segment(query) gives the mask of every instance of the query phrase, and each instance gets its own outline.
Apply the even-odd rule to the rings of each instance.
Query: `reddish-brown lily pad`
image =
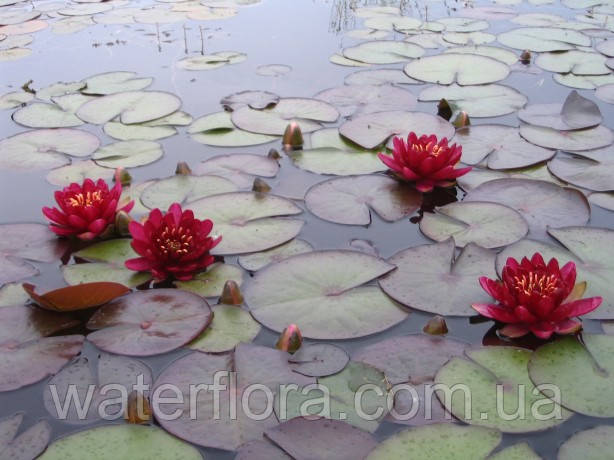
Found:
[[[36,294],[34,285],[26,283],[23,284],[24,289],[35,303],[36,302],[39,306],[48,310],[59,311],[70,311],[81,310],[99,306],[105,304],[118,297],[130,292],[130,288],[118,283],[106,282],[96,282],[92,283],[85,283],[66,287],[50,291],[44,294]]]

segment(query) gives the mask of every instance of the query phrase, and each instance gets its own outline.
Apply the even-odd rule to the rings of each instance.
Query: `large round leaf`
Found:
[[[548,164],[548,168],[550,172],[560,179],[573,185],[595,191],[610,191],[614,190],[614,152],[611,146],[602,149],[579,152],[574,154],[558,153]]]
[[[262,155],[246,154],[234,153],[236,154],[221,155],[213,157],[197,165],[194,169],[194,174],[200,175],[204,174],[223,177],[228,179],[233,182],[239,187],[244,188],[251,186],[254,180],[254,176],[265,177],[269,178],[275,176],[279,170],[279,165],[276,160]]]
[[[97,150],[92,157],[100,166],[111,168],[128,168],[141,166],[155,162],[162,157],[163,153],[162,146],[156,142],[145,140],[128,140],[126,141],[121,141],[106,145]]]
[[[275,136],[270,136],[262,134],[253,133],[236,128],[232,122],[230,113],[224,111],[206,115],[195,120],[188,128],[188,132],[195,141],[209,145],[223,147],[237,147],[262,144],[270,142],[278,138]]]
[[[25,413],[19,411],[18,413],[0,420],[0,457],[13,460],[31,460],[37,458],[45,449],[51,437],[52,428],[46,420],[41,420],[17,436],[17,433],[23,421]]]
[[[595,149],[608,146],[614,142],[614,133],[609,129],[602,125],[592,128],[570,131],[560,131],[549,128],[529,125],[520,125],[520,135],[533,144],[552,149],[571,151],[581,151]]]
[[[238,188],[229,180],[221,177],[213,176],[198,176],[177,174],[163,179],[158,180],[150,184],[141,192],[140,199],[143,205],[151,209],[158,208],[165,210],[173,203],[190,203],[194,201],[208,196],[235,191]]]
[[[228,65],[241,63],[247,59],[247,55],[239,52],[231,51],[224,51],[206,55],[201,55],[189,56],[177,61],[177,67],[186,70],[192,71],[211,70]],[[156,20],[155,22],[160,22]]]
[[[314,377],[323,377],[336,374],[344,369],[348,363],[350,358],[346,351],[342,348],[337,346],[325,343],[314,343],[312,344],[304,345],[295,353],[289,361],[293,366],[293,370],[303,375]]]
[[[571,50],[560,53],[548,53],[540,54],[535,61],[535,64],[541,68],[548,71],[562,73],[571,73],[575,75],[607,75],[612,71],[605,65],[606,57],[598,53],[575,50]]]
[[[444,137],[450,139],[454,136],[454,127],[448,122],[440,117],[425,113],[419,112],[391,111],[363,115],[346,122],[339,129],[340,134],[366,149],[373,149],[383,144],[392,136],[399,135],[405,138],[409,132],[415,132],[419,134],[433,134],[440,138]]]
[[[497,40],[503,45],[522,50],[529,49],[527,50],[538,52],[574,50],[576,46],[591,46],[591,39],[587,36],[578,31],[549,27],[527,27],[516,29],[499,34]]]
[[[214,232],[222,236],[222,240],[211,252],[216,255],[238,254],[262,251],[289,241],[299,233],[304,223],[302,220],[279,217],[299,214],[303,211],[289,200],[270,194],[265,195],[249,192],[236,192],[211,196],[189,203],[197,218],[208,218],[214,222]]]
[[[442,315],[471,316],[476,313],[471,307],[471,303],[487,302],[491,299],[480,287],[478,282],[479,276],[495,277],[495,254],[474,244],[467,245],[461,254],[454,261],[455,243],[451,239],[445,242],[414,247],[400,251],[389,259],[390,263],[396,265],[397,269],[379,281],[380,286],[392,298],[412,308]]]
[[[336,107],[342,115],[347,117],[357,113],[371,113],[375,112],[412,109],[416,104],[416,98],[411,92],[394,86],[386,85],[364,85],[347,85],[329,89],[316,94],[315,98],[327,102]]]
[[[124,71],[110,72],[94,75],[84,80],[85,86],[80,92],[91,95],[105,95],[128,91],[136,91],[144,89],[153,82],[153,78],[136,78],[137,74],[133,72]]]
[[[561,187],[553,183],[539,180],[521,179],[509,179],[497,179],[484,183],[470,191],[465,197],[465,201],[483,201],[500,203],[518,211],[525,219],[529,225],[530,235],[543,237],[547,227],[562,227],[572,225],[584,225],[590,218],[590,206],[582,193],[575,189]]]
[[[258,271],[245,291],[245,301],[255,318],[270,329],[280,332],[291,323],[297,324],[305,337],[321,339],[340,339],[360,337],[384,330],[404,320],[408,313],[383,294],[377,286],[361,286],[392,270],[394,266],[367,254],[351,251],[316,251],[294,256]]]
[[[235,282],[240,287],[243,281],[243,271],[235,265],[227,264],[220,262],[216,262],[209,266],[206,271],[196,274],[192,280],[186,281],[174,281],[176,287],[196,294],[202,297],[218,297],[222,295],[225,283],[230,280]]]
[[[558,454],[558,460],[574,460],[578,458],[582,458],[588,460],[601,460],[609,457],[614,449],[614,427],[605,425],[601,425],[593,428],[575,433],[560,446]]]
[[[99,309],[88,322],[87,327],[95,332],[88,334],[88,340],[101,349],[115,354],[138,356],[151,356],[171,351],[188,343],[204,330],[212,319],[211,309],[205,300],[194,294],[174,289],[155,289],[146,291],[138,291],[117,299]]]
[[[456,53],[446,53],[442,54],[424,57],[413,61],[406,65],[404,71],[412,78],[426,82],[448,85],[454,83],[464,86],[492,83],[506,78],[510,71],[508,66],[500,61],[484,56]]]
[[[54,104],[41,103],[35,102],[24,107],[14,112],[12,117],[15,122],[21,125],[32,128],[65,128],[79,126],[85,123],[70,111],[66,111]]]
[[[153,141],[169,137],[177,134],[177,130],[171,126],[147,126],[144,124],[138,124],[128,125],[118,122],[111,121],[106,123],[103,127],[104,132],[111,137],[122,141],[141,140]]]
[[[473,54],[493,58],[502,62],[508,65],[512,65],[518,61],[518,56],[511,51],[496,46],[476,45],[469,45],[466,46],[450,48],[444,51],[444,54],[450,53]]]
[[[614,413],[614,401],[608,396],[614,393],[614,381],[609,377],[614,370],[614,337],[609,335],[583,334],[581,343],[576,337],[566,337],[544,345],[534,352],[529,363],[529,370],[531,378],[536,385],[548,384],[557,386],[561,405],[576,412],[596,417],[612,417]]]
[[[438,371],[434,382],[445,386],[446,391],[438,389],[437,395],[448,411],[460,420],[469,424],[499,429],[504,432],[521,433],[545,430],[562,423],[573,414],[561,407],[538,391],[530,380],[527,366],[533,352],[529,350],[506,346],[491,346],[466,351],[467,359],[457,357],[453,358]],[[471,395],[470,407],[465,407],[465,396],[469,391]],[[460,390],[452,391],[459,384],[464,386]]]
[[[417,45],[410,43],[391,40],[382,40],[378,41],[368,41],[356,46],[343,49],[343,56],[350,59],[369,64],[391,64],[405,62],[423,55],[425,50]]]
[[[422,202],[422,195],[410,186],[384,175],[366,175],[331,179],[317,184],[310,188],[305,196],[305,203],[308,209],[317,216],[325,220],[332,222],[351,225],[369,225],[371,221],[371,209],[383,219],[390,222],[396,221],[412,214],[419,208]]]

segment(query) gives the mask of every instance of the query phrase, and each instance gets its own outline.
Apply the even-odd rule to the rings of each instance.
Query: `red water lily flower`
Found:
[[[51,222],[49,228],[55,233],[61,236],[75,236],[83,240],[90,240],[102,234],[114,222],[117,212],[122,211],[129,212],[135,203],[131,201],[124,205],[119,204],[122,188],[121,183],[117,182],[113,188],[109,190],[107,183],[101,179],[96,182],[88,178],[80,185],[74,182],[60,191],[56,191],[54,196],[59,208],[43,207],[42,212]]]
[[[530,260],[525,257],[520,264],[513,258],[508,258],[502,273],[502,280],[493,280],[483,276],[479,279],[482,288],[499,302],[495,304],[473,304],[472,307],[482,315],[506,324],[500,331],[503,335],[514,338],[523,336],[530,332],[541,339],[548,339],[553,333],[562,334],[570,334],[581,330],[581,322],[573,318],[589,313],[599,307],[602,301],[602,297],[581,298],[586,288],[586,282],[576,284],[576,265],[570,261],[561,268],[554,257],[546,265],[540,253],[535,253]]]
[[[406,142],[400,137],[394,137],[393,142],[394,147],[392,158],[382,153],[377,154],[380,160],[384,163],[401,179],[413,182],[418,190],[424,192],[429,192],[435,187],[448,187],[454,185],[455,179],[467,173],[473,168],[469,167],[454,169],[455,165],[459,162],[462,154],[462,146],[455,144],[448,146],[448,140],[444,137],[439,143],[435,135],[422,135],[419,139],[413,131],[408,137]]]
[[[221,240],[221,236],[214,239],[209,236],[213,226],[212,220],[196,220],[191,210],[182,211],[180,204],[174,203],[169,208],[165,215],[157,208],[151,211],[147,220],[142,224],[132,220],[129,226],[129,230],[133,238],[132,247],[141,257],[127,260],[124,265],[130,269],[137,271],[150,271],[157,280],[164,280],[168,278],[174,278],[178,280],[189,280],[193,278],[195,273],[203,270],[214,262],[214,257],[209,253]]]

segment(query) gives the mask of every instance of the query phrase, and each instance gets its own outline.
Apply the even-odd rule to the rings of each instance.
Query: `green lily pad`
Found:
[[[372,17],[365,20],[363,25],[368,28],[379,30],[392,31],[414,30],[419,28],[422,24],[420,20],[412,17],[396,15],[378,15],[373,17]]]
[[[396,270],[379,280],[379,285],[389,296],[408,307],[441,315],[462,316],[472,316],[476,313],[471,307],[471,303],[488,302],[491,298],[479,287],[478,278],[482,276],[495,277],[495,253],[470,243],[455,260],[455,245],[452,239],[440,243],[423,245],[403,250],[392,256],[387,262],[397,266]]]
[[[105,133],[115,139],[126,141],[135,140],[143,140],[152,141],[172,136],[177,134],[177,130],[171,126],[155,126],[155,127],[140,125],[128,125],[118,122],[107,122],[103,127]]]
[[[520,125],[520,135],[531,143],[547,148],[569,151],[579,151],[596,149],[610,145],[614,142],[614,133],[609,129],[602,125],[592,128],[570,131],[559,131],[554,129],[530,125]]]
[[[52,101],[63,110],[66,112],[72,113],[74,114],[82,105],[91,100],[95,99],[95,96],[90,96],[79,93],[75,93],[73,94],[69,94],[58,96],[52,97]]]
[[[289,361],[293,366],[294,371],[306,376],[315,377],[321,377],[333,375],[343,370],[350,360],[349,356],[343,348],[329,344],[323,343],[315,343],[313,344],[303,345],[298,351],[293,354]]]
[[[456,83],[462,86],[492,83],[506,78],[510,71],[508,66],[500,61],[484,56],[469,54],[461,54],[448,53],[424,57],[413,61],[406,65],[404,70],[409,76],[418,80],[445,85]]]
[[[202,198],[213,195],[235,191],[238,188],[230,181],[222,177],[212,176],[198,176],[177,174],[166,178],[160,179],[150,184],[141,192],[140,199],[141,203],[150,209],[159,208],[165,210],[173,203],[190,203]]]
[[[613,438],[614,434],[614,427],[602,425],[593,428],[575,433],[560,446],[558,456],[558,460],[571,460],[581,458],[588,460],[598,460],[606,458],[610,455],[614,446]]]
[[[479,32],[447,32],[442,35],[442,39],[447,42],[458,45],[480,45],[492,42],[496,40],[496,36],[492,34],[478,31]]]
[[[445,50],[444,54],[452,53],[457,54],[473,54],[492,58],[502,62],[508,65],[512,65],[518,61],[518,56],[514,53],[508,50],[494,46],[476,45],[474,45],[450,48]]]
[[[10,306],[17,305],[23,305],[28,301],[29,297],[25,291],[22,287],[21,283],[8,283],[0,287],[0,307]]]
[[[34,95],[30,93],[22,91],[13,91],[15,92],[4,93],[0,98],[0,109],[4,110],[19,107],[31,101],[34,97]]]
[[[483,124],[485,125],[469,126],[457,130],[455,141],[463,146],[462,163],[473,165],[480,163],[488,156],[487,164],[490,169],[511,169],[520,168],[540,163],[549,159],[554,155],[555,151],[546,149],[527,142],[519,134],[518,128],[508,126],[492,124]]]
[[[265,91],[251,91],[247,90],[229,95],[221,99],[220,103],[226,111],[233,111],[241,107],[246,106],[257,110],[261,110],[275,106],[279,101],[280,97],[273,93]]]
[[[242,255],[238,258],[238,262],[245,270],[256,271],[272,263],[279,262],[291,256],[305,253],[313,251],[313,247],[308,242],[298,239],[293,239],[293,240],[268,250],[262,252]]]
[[[423,48],[428,49],[434,49],[445,48],[453,45],[452,44],[443,40],[441,34],[437,33],[419,33],[421,34],[411,35],[404,41],[415,44]],[[442,27],[444,25],[439,25]]]
[[[528,443],[518,443],[506,448],[501,450],[494,454],[488,457],[488,460],[543,460],[540,456],[535,453]]]
[[[523,238],[528,232],[528,225],[524,218],[516,211],[506,206],[495,203],[479,202],[455,202],[436,208],[434,213],[425,213],[420,223],[420,230],[428,237],[439,242],[444,241],[452,237],[457,247],[465,247],[470,242],[486,248],[497,248],[511,244]]]
[[[490,25],[487,21],[473,18],[454,17],[452,18],[442,18],[437,20],[437,22],[442,24],[445,26],[445,30],[449,32],[473,32],[488,29]]]
[[[375,69],[373,70],[363,70],[352,73],[345,77],[344,82],[347,85],[377,85],[400,84],[422,84],[420,82],[410,78],[402,70],[396,69]]]
[[[74,114],[63,110],[55,104],[40,103],[36,102],[24,107],[13,113],[12,117],[15,122],[23,126],[34,128],[63,128],[79,126],[85,123]]]
[[[338,109],[342,116],[348,117],[356,113],[368,113],[397,110],[408,110],[414,108],[417,102],[415,97],[411,92],[394,86],[386,85],[346,85],[322,91],[314,96],[317,99],[325,101],[334,106]]]
[[[335,122],[339,116],[339,112],[331,105],[321,100],[302,98],[282,98],[272,109],[256,110],[246,106],[234,111],[231,116],[232,123],[240,129],[259,134],[282,136],[289,122],[294,121],[298,123],[303,133],[312,132],[321,126],[319,122]]]
[[[232,280],[236,282],[238,286],[241,286],[243,279],[243,271],[237,266],[217,262],[208,267],[206,272],[197,274],[192,280],[186,281],[177,281],[174,283],[176,287],[194,293],[203,297],[217,297],[221,295],[223,291],[224,285],[228,280]]]
[[[614,337],[609,335],[591,334],[582,334],[582,343],[575,337],[566,337],[544,345],[535,351],[529,363],[529,371],[531,379],[535,384],[553,384],[557,386],[561,405],[576,412],[596,417],[611,417],[614,412],[614,405],[611,399],[602,396],[611,394],[614,389],[612,380],[609,376],[614,370],[614,363],[612,359],[614,348]]]
[[[311,212],[322,219],[332,222],[350,225],[369,225],[371,221],[371,209],[383,219],[389,222],[393,222],[413,214],[420,206],[422,202],[422,195],[410,186],[384,175],[365,175],[330,179],[312,186],[305,195],[305,204]]]
[[[614,176],[614,155],[610,147],[600,149],[578,152],[573,154],[559,153],[548,163],[548,168],[550,172],[560,179],[573,185],[595,191],[614,191],[614,184],[612,180]]]
[[[614,193],[591,193],[588,198],[589,202],[598,206],[605,209],[609,210],[614,211]]]
[[[90,460],[109,460],[121,458],[129,458],[133,460],[145,460],[157,457],[162,457],[169,460],[202,460],[202,456],[195,447],[181,441],[170,435],[163,430],[154,426],[125,424],[121,425],[106,425],[68,435],[54,442],[40,458],[44,460],[76,460],[82,458],[83,453],[87,452]]]
[[[180,111],[176,111],[164,117],[143,123],[143,126],[150,127],[180,126],[187,126],[191,124],[193,120],[192,116],[186,112]]]
[[[340,339],[360,337],[384,330],[404,320],[408,313],[383,294],[378,287],[362,285],[392,270],[394,266],[370,255],[353,251],[316,251],[291,257],[258,271],[244,293],[246,303],[255,319],[271,329],[280,332],[289,324],[297,324],[305,337],[320,339]],[[294,282],[299,276],[303,280],[300,284]]]
[[[181,105],[181,100],[172,94],[158,91],[127,91],[100,97],[87,102],[77,110],[76,115],[83,121],[94,124],[103,124],[117,117],[121,123],[128,124],[142,123],[163,117],[177,111]]]
[[[402,63],[421,56],[424,54],[424,49],[419,46],[412,43],[402,42],[391,40],[381,40],[365,42],[356,46],[343,49],[343,56],[348,59],[370,64],[387,64]]]
[[[575,50],[555,53],[544,53],[539,55],[535,60],[535,64],[541,68],[548,71],[562,73],[571,73],[575,75],[605,75],[610,74],[611,70],[605,65],[606,57],[598,53]]]
[[[592,42],[590,38],[578,31],[549,27],[523,27],[499,34],[497,40],[502,44],[509,47],[522,50],[528,49],[535,52],[547,52],[573,50],[577,46],[590,46]]]
[[[543,237],[548,227],[558,228],[573,225],[583,225],[588,222],[590,215],[590,207],[584,195],[576,189],[561,187],[553,183],[539,180],[508,178],[510,179],[498,179],[484,183],[470,191],[463,201],[483,201],[500,203],[518,211],[528,223],[531,236]]]
[[[129,140],[125,141],[121,141],[106,145],[100,148],[92,155],[92,159],[101,166],[109,168],[131,168],[146,165],[154,162],[161,158],[163,154],[162,146],[156,142],[145,140]]]
[[[147,88],[153,82],[153,78],[138,78],[135,72],[120,71],[116,72],[110,72],[94,75],[84,80],[86,87],[81,90],[82,94],[97,95],[105,95],[128,91],[138,91]]]
[[[192,71],[211,70],[228,65],[241,63],[247,59],[247,55],[239,52],[229,51],[225,51],[223,52],[219,52],[208,55],[198,55],[181,59],[175,64],[182,69]]]
[[[15,460],[30,460],[38,457],[45,449],[50,441],[52,429],[48,422],[44,420],[38,422],[17,436],[17,433],[23,421],[25,413],[19,412],[0,420],[0,454],[3,458]]]
[[[5,50],[0,49],[0,62],[5,61],[11,61],[21,59],[29,56],[32,54],[32,50],[28,48],[13,48]]]
[[[232,350],[240,343],[246,343],[251,342],[259,333],[262,327],[252,317],[247,311],[238,306],[221,304],[211,307],[214,315],[213,320],[207,329],[186,347],[202,352],[213,353],[217,353],[226,352]]]
[[[365,460],[437,460],[445,458],[459,458],[484,459],[496,448],[501,439],[501,433],[495,430],[471,426],[463,426],[443,423],[414,428],[398,432],[382,442],[367,456]]]
[[[532,104],[519,111],[518,116],[524,122],[532,125],[545,127],[563,131],[581,129],[593,127],[599,125],[603,120],[599,107],[592,101],[581,96],[574,90],[569,95],[563,104]]]
[[[51,102],[53,97],[76,93],[80,90],[85,87],[85,82],[73,82],[67,83],[63,82],[59,82],[48,86],[36,91],[36,97],[41,100]]]
[[[553,75],[553,79],[558,83],[565,86],[581,89],[597,89],[602,86],[612,84],[614,83],[614,75],[584,75],[580,76],[569,73],[570,74],[557,74],[559,73]]]
[[[249,192],[236,192],[210,196],[190,203],[190,207],[198,219],[208,218],[214,222],[214,233],[223,236],[222,240],[211,252],[215,255],[224,255],[257,252],[272,248],[288,241],[295,237],[300,231],[304,223],[302,220],[280,217],[299,214],[303,211],[289,200],[270,194],[265,195]]]
[[[84,161],[74,162],[72,164],[54,169],[49,172],[46,177],[47,180],[50,184],[58,186],[67,186],[74,182],[81,183],[87,178],[95,180],[98,179],[103,179],[106,181],[113,179],[114,173],[113,169],[101,167],[91,160]]]
[[[348,58],[340,54],[335,53],[328,58],[331,63],[348,67],[369,67],[372,65],[370,64]]]
[[[209,145],[223,147],[237,147],[264,144],[278,139],[279,137],[253,133],[236,128],[232,122],[230,113],[223,111],[204,116],[196,120],[189,126],[188,131],[192,139],[198,142]]]
[[[454,127],[448,122],[440,117],[426,113],[419,112],[389,111],[358,116],[340,126],[339,131],[341,135],[366,149],[373,149],[383,144],[390,138],[397,135],[405,138],[409,132],[435,134],[439,139],[444,137],[451,139],[454,134]]]
[[[201,175],[209,175],[223,177],[233,182],[238,187],[243,188],[250,187],[253,183],[255,176],[270,178],[276,176],[279,170],[279,165],[276,160],[262,155],[246,154],[236,154],[222,155],[215,156],[198,164],[194,169],[194,174]]]
[[[437,372],[435,383],[445,385],[446,393],[438,390],[437,395],[448,411],[460,420],[469,424],[493,428],[509,433],[522,433],[546,430],[562,423],[573,414],[561,407],[537,390],[529,377],[528,364],[533,358],[530,350],[506,346],[491,346],[466,351],[467,359],[454,357]],[[465,407],[465,391],[471,391],[471,407]],[[459,384],[465,385],[465,389],[451,393],[450,389]],[[500,394],[504,391],[503,401],[497,399],[497,387]],[[518,410],[521,415],[513,416]]]
[[[0,168],[14,170],[31,170],[52,169],[69,164],[70,160],[66,155],[77,157],[83,157],[92,154],[98,147],[100,143],[98,137],[86,131],[64,128],[59,129],[42,129],[23,132],[0,141]]]
[[[430,86],[421,91],[418,100],[425,102],[433,102],[441,100],[442,98],[446,99],[449,103],[453,103],[457,110],[465,111],[471,117],[479,118],[482,117],[493,117],[505,115],[515,112],[523,107],[527,103],[527,99],[522,93],[511,87],[496,84],[477,86],[460,86],[455,84],[448,86]]]

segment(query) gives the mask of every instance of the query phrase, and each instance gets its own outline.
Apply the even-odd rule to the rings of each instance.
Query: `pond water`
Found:
[[[529,13],[560,16],[572,32],[571,24],[587,24],[577,17],[591,9],[595,22],[586,34],[590,46],[576,46],[584,52],[611,38],[613,29],[607,21],[614,9],[610,2],[543,3],[522,1],[483,2],[439,1],[428,2],[287,0],[267,0],[249,5],[226,1],[220,7],[236,8],[236,15],[227,18],[198,20],[187,18],[167,23],[169,10],[145,22],[128,21],[124,24],[96,23],[97,17],[132,16],[122,8],[149,11],[190,5],[195,8],[198,2],[158,3],[148,0],[94,3],[42,1],[23,2],[0,7],[0,19],[12,13],[45,10],[37,20],[47,23],[44,29],[32,32],[33,42],[19,47],[32,50],[28,56],[12,60],[0,54],[0,94],[17,91],[31,79],[30,87],[38,90],[58,82],[75,82],[104,72],[126,71],[154,79],[148,90],[169,92],[181,99],[181,110],[196,118],[222,110],[220,99],[245,90],[267,91],[283,97],[312,98],[323,90],[344,85],[344,78],[357,71],[382,68],[402,70],[413,58],[399,59],[399,63],[365,66],[339,65],[329,61],[329,57],[366,41],[347,34],[363,27],[363,22],[389,17],[401,17],[433,22],[440,19],[466,16],[487,22],[487,29],[462,26],[457,33],[498,34],[532,24],[511,21]],[[263,178],[272,187],[271,193],[291,199],[303,212],[296,217],[305,222],[298,237],[310,243],[315,250],[356,248],[349,244],[356,239],[361,247],[372,245],[379,257],[386,260],[403,249],[433,243],[408,216],[388,222],[372,211],[370,225],[342,225],[316,217],[305,205],[304,196],[311,185],[339,176],[312,173],[297,167],[282,149],[280,137],[256,146],[218,147],[197,142],[188,134],[186,126],[177,126],[177,134],[158,140],[165,154],[150,164],[128,168],[133,184],[174,175],[177,162],[187,162],[194,170],[199,163],[221,154],[252,154],[265,156],[272,147],[282,152],[277,175]],[[0,224],[45,223],[40,209],[53,203],[53,192],[64,186],[47,182],[48,169],[33,167],[29,170],[0,166]],[[42,417],[48,420],[52,429],[51,442],[82,429],[113,422],[95,421],[88,425],[69,424],[51,417],[43,403],[43,393],[50,380],[46,378],[36,383],[0,393],[0,418],[22,411],[26,414],[21,430],[31,427]],[[497,450],[525,441],[542,459],[555,459],[560,446],[573,434],[600,425],[614,425],[613,413],[600,418],[576,413],[563,423],[544,431],[504,433]],[[514,88],[526,96],[529,104],[562,104],[573,89],[554,80],[553,73],[534,64],[539,52],[533,52],[531,67],[516,62],[507,78],[490,80]],[[352,357],[362,348],[392,337],[419,334],[433,313],[405,308],[411,314],[384,331],[346,340],[321,340],[339,345]],[[491,321],[470,321],[469,315],[445,317],[449,331],[446,337],[476,345],[501,345]],[[177,65],[183,58],[226,51],[246,54],[246,60],[206,70],[187,70]],[[38,293],[66,286],[58,259],[50,263],[34,262],[41,274],[13,281],[35,283]],[[455,44],[440,42],[447,31],[414,31],[407,35],[381,24],[383,39],[401,42],[406,38],[433,33],[442,46],[424,49],[424,56],[438,55]],[[192,352],[184,347],[168,353],[138,359],[151,367],[154,380],[177,359]],[[487,117],[471,116],[472,102],[460,107],[470,113],[472,126],[494,123],[517,127],[520,123],[515,108],[504,115]],[[31,129],[10,119],[20,106],[0,111],[0,140]],[[591,203],[588,227],[614,229],[614,212]],[[603,117],[603,125],[613,129],[614,106],[596,97],[594,89],[577,88],[580,95],[597,104]],[[378,443],[408,427],[383,420],[373,433]],[[108,4],[112,9],[91,15],[69,16],[54,11]],[[252,343],[272,348],[280,334],[264,326]],[[197,446],[206,459],[232,459],[237,454],[233,451]],[[117,141],[103,132],[101,125],[86,123],[76,128],[96,134],[103,145]],[[581,223],[565,224],[565,208],[558,203],[552,220],[540,218],[552,227],[585,224]],[[614,319],[608,315],[583,321],[584,332],[602,334],[602,319]],[[84,19],[80,30],[63,32],[57,24],[68,16]],[[437,100],[417,103],[407,111],[437,114]],[[289,72],[273,76],[261,75],[259,68],[271,64],[286,65]],[[101,351],[87,340],[80,354],[95,362]],[[458,188],[439,195],[446,198],[436,205],[463,198],[468,191]],[[417,96],[433,83],[416,83],[397,86]],[[503,47],[519,56],[522,50],[510,48],[485,36],[473,35],[473,40],[487,40],[486,46]],[[545,193],[534,197],[544,205],[524,212],[548,212],[550,196]],[[488,59],[469,71],[474,75],[491,73]],[[532,238],[563,247],[543,231],[530,234]],[[545,30],[556,26],[555,19],[543,17],[534,26]],[[366,13],[371,6],[397,8],[399,13]],[[534,349],[543,342],[533,338],[516,343]],[[253,282],[253,274],[243,270],[243,290]],[[605,191],[611,207],[614,178],[610,176],[610,186]],[[237,255],[226,255],[223,263],[237,265]],[[327,127],[338,127],[348,120],[342,116],[335,123],[323,123]],[[557,182],[545,169],[539,170],[540,178]],[[614,275],[611,265],[602,269],[599,276]],[[611,248],[591,246],[593,251],[611,252]],[[593,55],[579,57],[577,63],[589,62]],[[448,40],[467,40],[467,36],[447,36]],[[529,40],[532,45],[546,40],[546,36]],[[539,145],[558,150],[549,140]],[[595,397],[612,400],[613,394],[600,394]],[[586,187],[578,187],[586,196],[593,192]],[[574,215],[576,205],[570,202],[569,215]],[[306,338],[303,346],[319,340]],[[89,312],[76,314],[84,321]],[[601,134],[588,135],[590,143]],[[452,290],[451,284],[442,284],[442,289]],[[603,293],[605,304],[614,302]],[[217,296],[207,299],[214,306]],[[448,33],[454,33],[453,26],[448,24]],[[478,101],[489,97],[479,93]],[[494,65],[510,66],[497,60]],[[462,135],[453,140],[462,144]]]

